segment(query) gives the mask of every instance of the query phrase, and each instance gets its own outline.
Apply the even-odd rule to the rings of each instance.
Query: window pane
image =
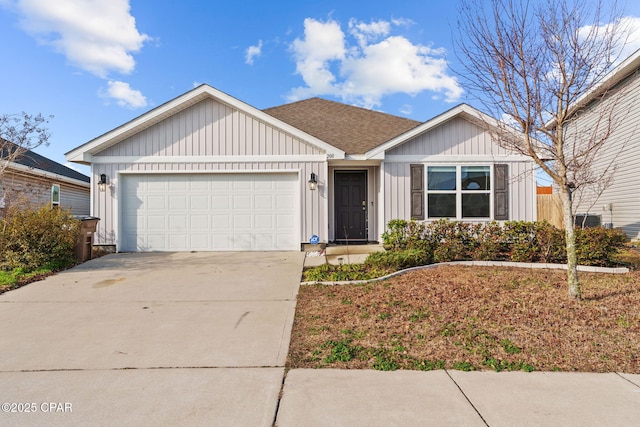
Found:
[[[52,184],[52,189],[51,198],[52,204],[59,204],[60,198],[60,189],[59,185],[54,184],[53,186]]]
[[[490,194],[462,194],[462,214],[463,218],[488,218],[490,215],[490,207],[489,203],[490,199]]]
[[[487,166],[461,166],[462,182],[462,190],[490,190],[490,168]]]
[[[456,194],[428,194],[428,217],[434,218],[445,217],[456,217]]]
[[[456,190],[456,166],[438,166],[436,167],[428,167],[428,190]]]

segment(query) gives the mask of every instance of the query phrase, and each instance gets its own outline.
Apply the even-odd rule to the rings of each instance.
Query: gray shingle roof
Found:
[[[89,183],[91,178],[68,167],[40,155],[30,150],[28,150],[13,161],[16,163],[28,167],[41,170],[81,181]],[[3,159],[6,158],[9,152],[15,150],[16,144],[8,143],[4,145],[1,155]]]
[[[319,98],[313,98],[262,110],[266,113],[315,137],[343,151],[347,154],[362,154],[421,124],[421,122],[380,112],[352,106]]]

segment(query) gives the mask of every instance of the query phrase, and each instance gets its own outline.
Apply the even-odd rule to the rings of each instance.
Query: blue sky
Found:
[[[456,1],[409,0],[395,1],[244,1],[230,2],[181,0],[0,0],[0,56],[4,59],[0,71],[0,113],[38,113],[55,116],[49,125],[52,135],[49,146],[37,148],[38,153],[65,164],[64,153],[203,83],[207,83],[228,94],[260,109],[314,96],[318,96],[424,121],[462,102],[474,103],[461,88],[450,68],[456,68],[457,61],[453,47],[456,28]],[[630,1],[626,6],[629,16],[640,17],[640,5]]]

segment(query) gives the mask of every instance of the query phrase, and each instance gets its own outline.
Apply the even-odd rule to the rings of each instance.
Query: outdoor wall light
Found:
[[[100,179],[98,182],[98,186],[100,191],[103,192],[106,190],[107,182],[107,178],[106,174],[102,174],[100,175]]]
[[[317,189],[318,182],[317,180],[317,176],[315,173],[311,173],[310,180],[308,181],[309,185],[309,189],[312,190],[312,191]]]

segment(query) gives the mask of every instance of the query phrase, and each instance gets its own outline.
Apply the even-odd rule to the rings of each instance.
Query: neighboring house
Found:
[[[35,205],[50,204],[61,208],[68,209],[75,215],[88,215],[90,210],[90,177],[42,156],[30,150],[27,150],[9,163],[0,178],[0,213],[14,203],[26,202]],[[7,154],[15,148],[13,144],[5,142],[2,159],[8,158]],[[8,160],[0,160],[4,162]]]
[[[594,187],[575,198],[577,205],[573,210],[578,214],[593,214],[601,216],[601,222],[607,226],[621,228],[630,239],[635,240],[640,239],[640,199],[637,186],[640,179],[640,145],[637,134],[640,129],[640,72],[640,49],[612,71],[604,80],[597,89],[584,96],[573,108],[574,113],[573,126],[580,131],[588,132],[595,123],[604,123],[611,110],[616,123],[608,139],[596,158],[593,166],[594,170],[610,170],[612,179],[600,188]]]
[[[444,217],[475,222],[497,220],[536,220],[536,190],[534,166],[530,159],[499,148],[477,122],[480,112],[462,104],[424,123],[316,98],[261,111],[207,85],[202,85],[65,154],[69,161],[91,165],[93,182],[107,181],[103,192],[92,186],[92,214],[101,218],[96,235],[97,245],[115,245],[118,251],[255,250],[297,250],[315,234],[324,242],[356,242],[379,241],[388,221],[396,218],[433,220]]]

